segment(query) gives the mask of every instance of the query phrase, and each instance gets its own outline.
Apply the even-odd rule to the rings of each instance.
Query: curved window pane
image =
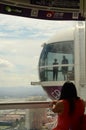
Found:
[[[49,81],[56,80],[61,81],[71,79],[69,80],[74,80],[74,41],[64,41],[62,42],[53,43],[45,45],[44,46],[43,51],[42,51],[39,63],[40,73],[40,79],[43,81]]]

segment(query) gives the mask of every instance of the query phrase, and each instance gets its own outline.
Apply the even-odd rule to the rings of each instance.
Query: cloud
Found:
[[[41,43],[39,41],[29,40],[28,39],[24,40],[18,39],[19,40],[14,39],[14,40],[11,39],[7,40],[3,39],[2,41],[1,39],[2,44],[0,44],[1,48],[0,46],[0,56],[4,58],[0,58],[0,73],[1,77],[2,77],[0,82],[1,84],[1,86],[19,86],[23,85],[26,86],[31,84],[29,83],[33,80],[33,76],[35,81],[38,80],[38,62],[40,53],[42,48],[41,47]]]
[[[7,60],[2,58],[0,58],[0,70],[2,68],[6,68],[4,69],[9,68],[13,68],[15,66]]]
[[[70,22],[63,21],[65,22],[58,21],[54,21],[42,20],[27,18],[5,15],[0,14],[0,78],[1,76],[0,82],[0,86],[29,86],[30,82],[33,81],[37,81],[39,80],[38,75],[38,63],[41,51],[42,51],[42,49],[41,45],[49,40],[54,34],[61,29],[65,29],[70,27],[73,26],[74,23],[70,21]]]
[[[21,36],[21,39],[30,38],[32,39],[33,35],[35,40],[37,38],[41,39],[45,38],[49,37],[48,38],[52,35],[56,33],[57,29],[60,29],[65,27],[66,28],[71,27],[69,26],[73,25],[73,22],[69,21],[71,22],[63,21],[65,22],[57,21],[39,20],[37,19],[25,18],[13,16],[4,15],[0,14],[0,27],[2,31],[1,34],[4,30],[4,37],[11,38],[20,38]]]

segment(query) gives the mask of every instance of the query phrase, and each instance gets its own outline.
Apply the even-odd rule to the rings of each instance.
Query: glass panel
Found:
[[[79,40],[80,32],[78,31],[78,25],[77,27],[76,29],[75,25],[76,21],[67,21],[69,22],[63,21],[54,21],[31,19],[22,18],[14,16],[2,15],[0,13],[0,21],[1,19],[0,26],[0,76],[0,102],[4,101],[8,102],[9,100],[17,102],[18,101],[28,101],[28,97],[32,97],[33,101],[36,99],[35,96],[45,96],[46,95],[42,86],[31,86],[31,82],[34,82],[39,81],[38,72],[38,62],[41,50],[41,46],[45,40],[47,42],[52,36],[56,34],[57,30],[59,33],[60,29],[64,31],[66,28],[71,29],[69,28],[74,28],[76,33],[77,33],[75,38]],[[45,47],[42,57],[41,55],[40,68],[40,76],[42,81],[52,81],[53,79],[53,67],[55,68],[57,66],[53,66],[53,64],[54,58],[58,59],[58,77],[57,81],[64,80],[61,69],[62,67],[61,61],[62,61],[63,54],[66,56],[69,62],[68,67],[68,78],[73,79],[72,76],[72,69],[74,61],[71,60],[75,60],[74,57],[73,47],[71,45],[72,41],[65,41],[60,43],[56,43],[49,45],[45,44],[44,49]],[[67,51],[67,45],[65,48],[64,44],[65,42],[65,45],[69,43],[70,45]],[[71,50],[72,50],[71,53],[67,52]],[[62,47],[64,51],[62,53]],[[78,24],[78,22],[77,21],[77,26]],[[46,98],[48,98],[47,95]],[[78,41],[77,44],[78,46]]]
[[[69,80],[74,80],[74,41],[66,41],[62,42],[49,44],[45,46],[44,47],[43,51],[41,55],[40,61],[41,61],[39,65],[41,65],[40,70],[40,76],[42,81],[47,81],[47,80],[49,81],[56,80],[60,81],[65,80],[71,79]]]
[[[20,109],[4,110],[0,110],[0,130],[39,130],[41,129],[46,130],[44,129],[48,130],[48,129],[50,130],[55,127],[56,121],[56,114],[55,114],[52,112],[51,112],[49,108],[39,108],[37,109]]]
[[[72,1],[68,0],[63,1],[65,0],[30,0],[32,5],[33,4],[44,6],[56,7],[63,8],[79,8],[80,0],[70,0]]]
[[[45,130],[52,130],[57,124],[57,114],[53,113],[49,108],[39,108],[35,109],[37,108],[33,109],[32,108],[30,109],[13,109],[7,110],[9,109],[4,110],[0,110],[0,130],[42,130],[40,129]]]

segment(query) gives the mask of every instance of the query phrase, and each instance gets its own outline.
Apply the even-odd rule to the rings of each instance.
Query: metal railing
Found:
[[[23,102],[9,102],[5,103],[7,102],[3,103],[5,102],[1,103],[0,104],[0,110],[13,109],[26,109],[39,108],[49,108],[50,102],[44,101],[33,101],[25,102],[27,101]]]

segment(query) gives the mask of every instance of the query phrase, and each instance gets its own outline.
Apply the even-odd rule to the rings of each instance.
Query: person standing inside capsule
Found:
[[[53,66],[53,80],[57,80],[58,78],[58,66],[55,66],[59,64],[57,61],[57,59],[54,59]]]
[[[64,64],[68,64],[68,59],[64,56],[63,55],[62,63],[63,65],[61,69],[63,76],[64,76],[64,80],[67,80],[68,68],[68,66],[64,66]]]

